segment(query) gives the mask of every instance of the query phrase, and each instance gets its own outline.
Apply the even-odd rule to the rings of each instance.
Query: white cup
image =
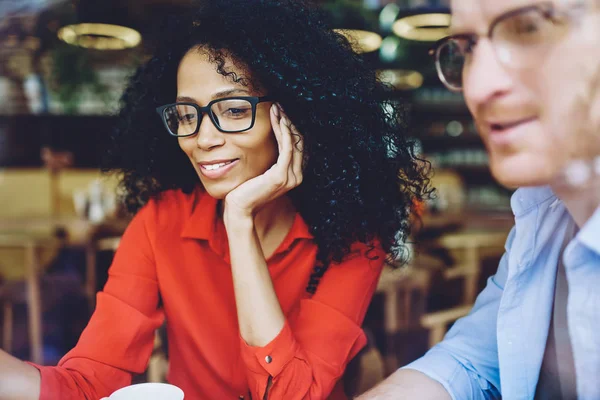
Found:
[[[184,400],[184,392],[179,388],[175,386],[162,383],[143,383],[125,387],[116,391],[111,396],[100,399],[101,400]]]

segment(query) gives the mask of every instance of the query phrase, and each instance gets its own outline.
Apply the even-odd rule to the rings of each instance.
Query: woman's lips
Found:
[[[224,161],[205,163],[198,163],[199,168],[202,175],[210,179],[217,179],[222,177],[226,174],[233,168],[237,165],[239,159],[233,159],[235,160]]]

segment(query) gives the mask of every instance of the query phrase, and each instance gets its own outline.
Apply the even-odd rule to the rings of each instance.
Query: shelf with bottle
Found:
[[[487,152],[483,149],[458,148],[444,151],[426,153],[428,158],[434,167],[441,168],[470,168],[474,169],[481,168],[488,168],[489,162],[489,158]]]
[[[414,93],[412,100],[412,107],[415,115],[427,115],[431,116],[431,113],[441,116],[470,116],[469,111],[466,106],[462,93],[452,92],[440,86],[441,87],[425,87],[418,90]]]
[[[461,190],[457,187],[455,191],[461,191],[454,196],[444,195],[439,195],[429,200],[426,206],[428,211],[433,214],[440,213],[447,213],[462,214],[469,213],[474,214],[497,213],[510,213],[510,198],[513,193],[509,190],[493,184],[468,186]]]

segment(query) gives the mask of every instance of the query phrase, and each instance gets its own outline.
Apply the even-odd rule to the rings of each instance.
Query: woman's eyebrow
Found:
[[[197,103],[196,99],[192,98],[193,97],[183,96],[178,96],[176,99],[177,102],[186,102]]]
[[[239,88],[233,88],[235,89],[230,89],[217,92],[212,95],[212,100],[217,99],[229,96],[235,94],[250,94],[247,90]]]
[[[238,88],[233,89],[229,89],[220,91],[215,93],[211,96],[211,100],[219,99],[236,94],[243,94],[248,95],[249,93],[247,90]],[[186,96],[178,96],[176,99],[177,102],[189,102],[198,104],[202,103],[196,99],[192,97]]]

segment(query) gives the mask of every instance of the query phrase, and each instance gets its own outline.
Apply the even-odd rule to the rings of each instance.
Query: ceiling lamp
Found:
[[[366,53],[375,51],[379,49],[381,45],[382,41],[382,37],[377,33],[368,31],[351,29],[335,29],[333,30],[345,36],[350,42],[354,50],[358,53]]]
[[[398,90],[413,90],[422,86],[424,78],[420,72],[414,70],[394,69],[378,70],[378,76],[381,81],[391,85]]]
[[[393,24],[393,32],[399,37],[410,40],[419,41],[433,42],[449,35],[449,28],[451,20],[451,15],[446,13],[428,13],[422,14],[412,15],[400,18]]]
[[[91,49],[104,50],[119,50],[136,47],[141,41],[141,34],[134,29],[118,25],[98,23],[79,23],[81,24],[68,25],[59,29],[57,34],[60,39],[69,44]]]

